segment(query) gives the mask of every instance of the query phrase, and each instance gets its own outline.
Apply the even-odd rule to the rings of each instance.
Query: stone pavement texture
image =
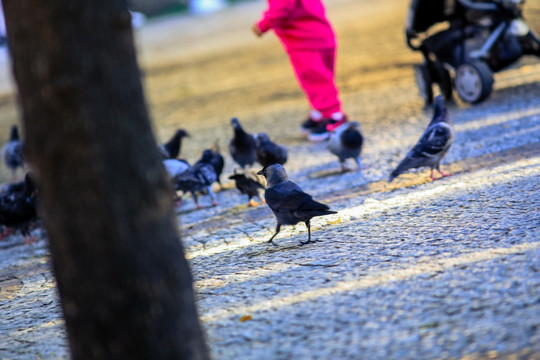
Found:
[[[267,244],[276,222],[268,207],[247,208],[247,200],[229,184],[217,194],[220,205],[196,210],[189,197],[178,210],[187,257],[192,265],[198,305],[214,359],[540,359],[540,66],[537,60],[525,58],[517,65],[496,75],[495,91],[487,102],[472,107],[457,102],[448,106],[458,135],[442,166],[454,176],[431,182],[425,169],[405,174],[389,185],[385,178],[416,141],[431,117],[431,109],[423,109],[412,78],[412,64],[420,60],[404,46],[403,25],[407,4],[397,0],[377,2],[336,0],[328,2],[328,11],[335,24],[340,41],[338,80],[349,116],[360,121],[366,141],[363,153],[366,170],[340,174],[338,161],[326,149],[325,144],[309,144],[295,132],[307,109],[279,44],[270,36],[256,42],[249,33],[249,27],[264,7],[264,2],[246,3],[206,17],[168,18],[149,23],[137,33],[146,88],[158,138],[165,139],[180,125],[192,134],[183,147],[183,156],[195,162],[203,148],[218,140],[224,153],[231,133],[228,120],[237,115],[249,132],[268,131],[271,137],[287,146],[291,155],[286,167],[292,179],[339,214],[313,220],[314,245],[298,246],[308,236],[305,226],[285,227],[276,238],[277,248]],[[51,273],[44,232],[38,233],[43,240],[28,246],[16,235],[0,242],[0,359],[64,359],[69,357],[54,279]],[[17,117],[10,94],[0,98],[0,126],[5,130]],[[235,168],[227,154],[225,176]],[[540,9],[540,1],[528,1],[527,6]],[[210,205],[210,200],[203,196],[201,205]]]

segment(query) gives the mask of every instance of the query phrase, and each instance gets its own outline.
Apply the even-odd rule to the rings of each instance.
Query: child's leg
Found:
[[[319,111],[325,119],[331,118],[332,114],[342,112],[341,103],[335,81],[335,49],[329,49],[325,50],[297,50],[289,52],[289,57],[298,81],[313,109]]]

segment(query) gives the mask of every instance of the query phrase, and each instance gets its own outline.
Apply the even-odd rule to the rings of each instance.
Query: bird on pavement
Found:
[[[223,156],[220,154],[219,149],[217,145],[212,149],[207,149],[203,151],[201,159],[195,164],[204,163],[210,164],[213,167],[217,177],[217,181],[221,189],[223,189],[220,177],[223,171],[224,165],[225,164]]]
[[[0,194],[0,224],[5,227],[5,232],[9,233],[17,230],[21,232],[26,243],[35,242],[34,238],[30,235],[30,227],[37,219],[37,211],[36,207],[37,195],[37,190],[31,174],[28,172],[25,176],[24,182],[15,187],[11,187],[10,191]]]
[[[190,192],[195,202],[197,209],[201,208],[198,202],[198,198],[197,193],[203,192],[207,191],[211,197],[213,205],[218,205],[215,194],[211,188],[211,185],[217,180],[217,176],[213,167],[211,164],[203,163],[198,163],[174,178],[175,190],[180,190],[184,192]]]
[[[391,174],[388,181],[392,181],[396,177],[410,169],[428,166],[432,169],[430,176],[432,180],[436,180],[434,173],[434,168],[444,177],[451,175],[440,170],[440,163],[450,148],[454,140],[455,134],[452,122],[448,115],[444,98],[441,94],[435,100],[433,117],[427,128],[420,138],[416,145],[414,146]]]
[[[357,164],[359,169],[363,168],[360,155],[363,143],[363,137],[359,129],[359,122],[347,122],[331,132],[328,144],[328,150],[339,158],[342,171],[344,172],[349,170],[345,165],[346,159],[350,158],[354,159]]]
[[[231,122],[234,132],[234,136],[229,142],[229,147],[230,153],[235,162],[242,168],[245,168],[246,166],[250,166],[255,162],[256,156],[256,143],[254,138],[252,134],[247,133],[242,127],[239,122],[237,118],[232,118]]]
[[[184,129],[178,129],[175,133],[170,139],[170,140],[165,143],[160,145],[158,149],[161,155],[165,159],[173,159],[177,158],[181,151],[182,139],[185,137],[191,137]]]
[[[23,144],[20,139],[18,127],[17,125],[13,125],[10,132],[10,137],[8,143],[3,146],[1,152],[2,159],[5,164],[12,173],[12,180],[15,180],[17,170],[23,167],[24,163],[23,152]]]
[[[260,204],[253,200],[254,197],[259,197],[257,198],[262,199],[259,193],[260,189],[264,190],[264,186],[259,182],[253,178],[249,177],[242,173],[236,173],[236,172],[228,178],[235,181],[235,184],[237,189],[239,190],[241,194],[246,194],[248,197],[248,202],[249,206],[254,207]]]
[[[165,159],[161,161],[170,177],[173,178],[176,176],[181,174],[189,169],[190,167],[189,163],[185,160],[181,159]]]
[[[299,243],[303,245],[314,242],[311,239],[310,220],[314,217],[328,215],[338,213],[335,211],[330,210],[328,206],[313,200],[312,196],[306,193],[295,183],[288,179],[287,173],[284,167],[279,164],[273,164],[260,170],[257,174],[265,177],[267,181],[267,185],[265,193],[265,198],[266,202],[273,212],[277,220],[277,224],[275,232],[268,242],[276,245],[273,240],[280,231],[282,225],[295,225],[300,222],[304,222],[308,230],[308,241]]]
[[[264,167],[276,163],[283,165],[287,162],[288,155],[287,149],[283,146],[272,142],[267,134],[263,132],[256,135],[256,151],[257,161]]]

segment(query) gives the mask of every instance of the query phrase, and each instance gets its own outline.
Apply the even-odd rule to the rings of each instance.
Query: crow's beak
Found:
[[[259,175],[263,175],[264,177],[264,169],[263,169],[259,171],[255,174]]]

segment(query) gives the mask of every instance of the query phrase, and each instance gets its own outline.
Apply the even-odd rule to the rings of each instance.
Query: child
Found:
[[[347,116],[343,113],[335,80],[336,37],[332,27],[325,14],[325,8],[320,0],[268,0],[268,9],[264,12],[261,20],[253,25],[252,30],[259,37],[272,28],[285,48],[299,83],[312,107],[309,118],[302,124],[301,131],[309,134],[308,139],[315,142],[326,140],[329,136],[328,132],[333,130],[347,121]]]

